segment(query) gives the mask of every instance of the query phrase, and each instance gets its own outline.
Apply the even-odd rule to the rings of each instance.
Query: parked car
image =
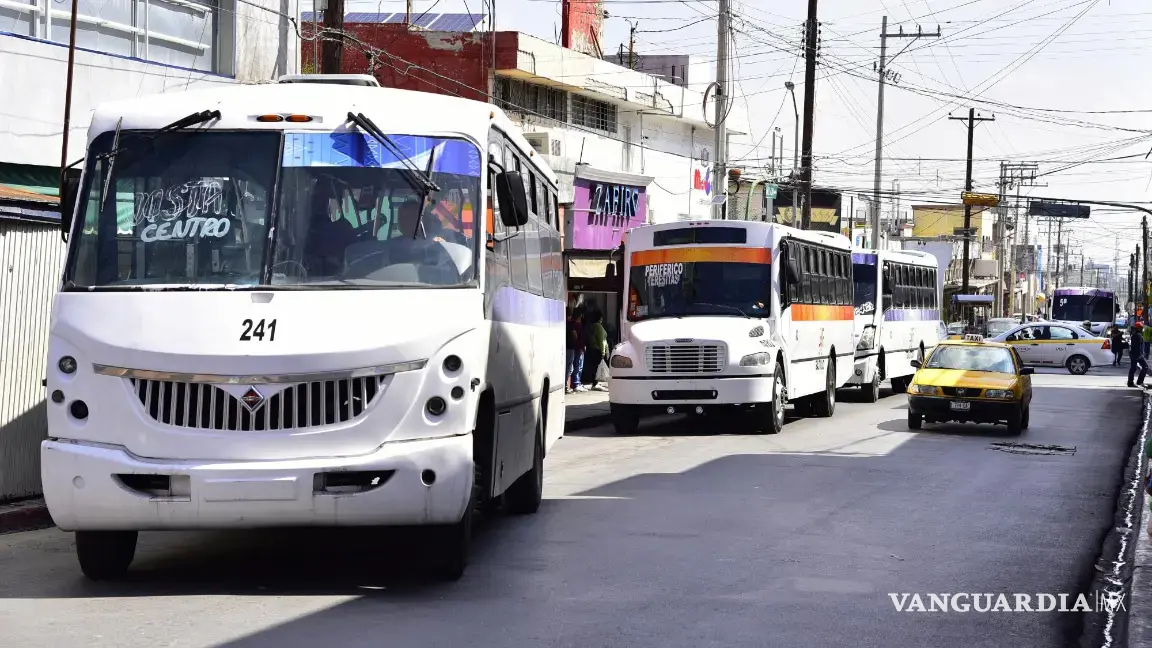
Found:
[[[1017,326],[999,335],[989,338],[990,342],[1005,343],[1017,351],[1025,364],[1033,366],[1065,366],[1073,375],[1083,375],[1093,366],[1111,365],[1113,358],[1110,341],[1074,325],[1051,323],[1030,323]]]

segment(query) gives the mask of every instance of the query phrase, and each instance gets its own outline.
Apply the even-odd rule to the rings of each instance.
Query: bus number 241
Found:
[[[250,319],[246,319],[242,321],[243,331],[240,336],[240,341],[251,341],[255,339],[258,341],[264,341],[266,332],[268,341],[274,341],[277,321],[276,319],[268,321],[261,319],[256,322]]]

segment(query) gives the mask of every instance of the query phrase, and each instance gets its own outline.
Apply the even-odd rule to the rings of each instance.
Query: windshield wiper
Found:
[[[750,315],[749,315],[741,309],[733,306],[712,303],[698,302],[692,302],[692,305],[703,306],[708,306],[735,311],[745,318],[752,319]]]
[[[431,171],[431,164],[426,172],[417,167],[399,148],[397,144],[369,118],[362,113],[347,112],[347,120],[355,124],[362,130],[370,135],[397,157],[408,173],[404,175],[413,184],[413,188],[425,192],[432,191],[437,193],[440,189],[432,180],[429,175]]]
[[[425,240],[429,239],[423,225],[423,218],[428,203],[427,198],[431,189],[427,184],[421,193],[420,202],[420,209],[417,220],[417,224],[414,230],[412,240],[415,240],[418,233],[423,231]],[[430,151],[428,164],[425,173],[425,177],[429,179],[429,184],[431,184],[430,175],[432,170],[435,157],[435,146]]]
[[[146,135],[148,143],[154,143],[156,139],[162,135],[222,117],[218,110],[204,110],[187,116]],[[116,156],[120,153],[128,150],[132,147],[119,147],[122,120],[122,116],[117,125],[111,150],[96,156],[97,160],[105,159],[109,160],[100,202],[100,209],[103,210],[106,200]]]

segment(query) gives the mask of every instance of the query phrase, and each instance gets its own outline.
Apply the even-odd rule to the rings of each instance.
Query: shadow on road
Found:
[[[1140,407],[1128,392],[1095,390],[1090,401],[1076,389],[1049,388],[1037,393],[1029,442],[1091,446],[1091,451],[1058,457],[987,452],[986,434],[927,431],[875,452],[778,452],[728,455],[675,472],[633,474],[567,498],[546,500],[536,517],[495,516],[478,530],[472,568],[458,584],[427,583],[418,565],[429,555],[419,533],[388,533],[375,530],[283,530],[225,533],[141,534],[141,550],[128,583],[93,584],[83,581],[73,562],[43,574],[12,556],[0,556],[0,598],[151,597],[205,595],[267,596],[346,595],[356,598],[252,633],[220,648],[280,648],[318,644],[345,647],[490,645],[513,646],[564,645],[763,646],[767,631],[776,645],[832,645],[863,641],[877,645],[937,645],[942,620],[895,613],[887,592],[1079,592],[1097,556],[1102,529],[1108,524]],[[948,645],[1001,646],[1006,636],[1029,637],[1029,645],[1056,645],[1079,633],[1078,614],[987,615],[947,622]],[[647,431],[674,436],[683,421],[670,421]],[[902,420],[885,425],[907,431]]]

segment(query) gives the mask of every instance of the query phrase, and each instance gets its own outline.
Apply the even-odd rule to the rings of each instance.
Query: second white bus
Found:
[[[801,412],[830,417],[836,406],[836,389],[847,382],[853,363],[853,309],[850,241],[837,234],[803,231],[767,222],[703,221],[645,226],[629,231],[625,240],[625,306],[620,343],[611,354],[610,404],[616,430],[622,434],[636,430],[641,414],[661,412],[702,413],[717,409],[745,410],[756,431],[775,433],[783,429],[785,405],[792,400]]]
[[[848,383],[861,387],[868,403],[879,399],[880,382],[889,380],[895,392],[904,392],[915,370],[910,361],[923,358],[941,340],[940,298],[937,280],[938,264],[935,256],[924,252],[904,250],[856,250],[852,253],[856,331],[855,365]]]

